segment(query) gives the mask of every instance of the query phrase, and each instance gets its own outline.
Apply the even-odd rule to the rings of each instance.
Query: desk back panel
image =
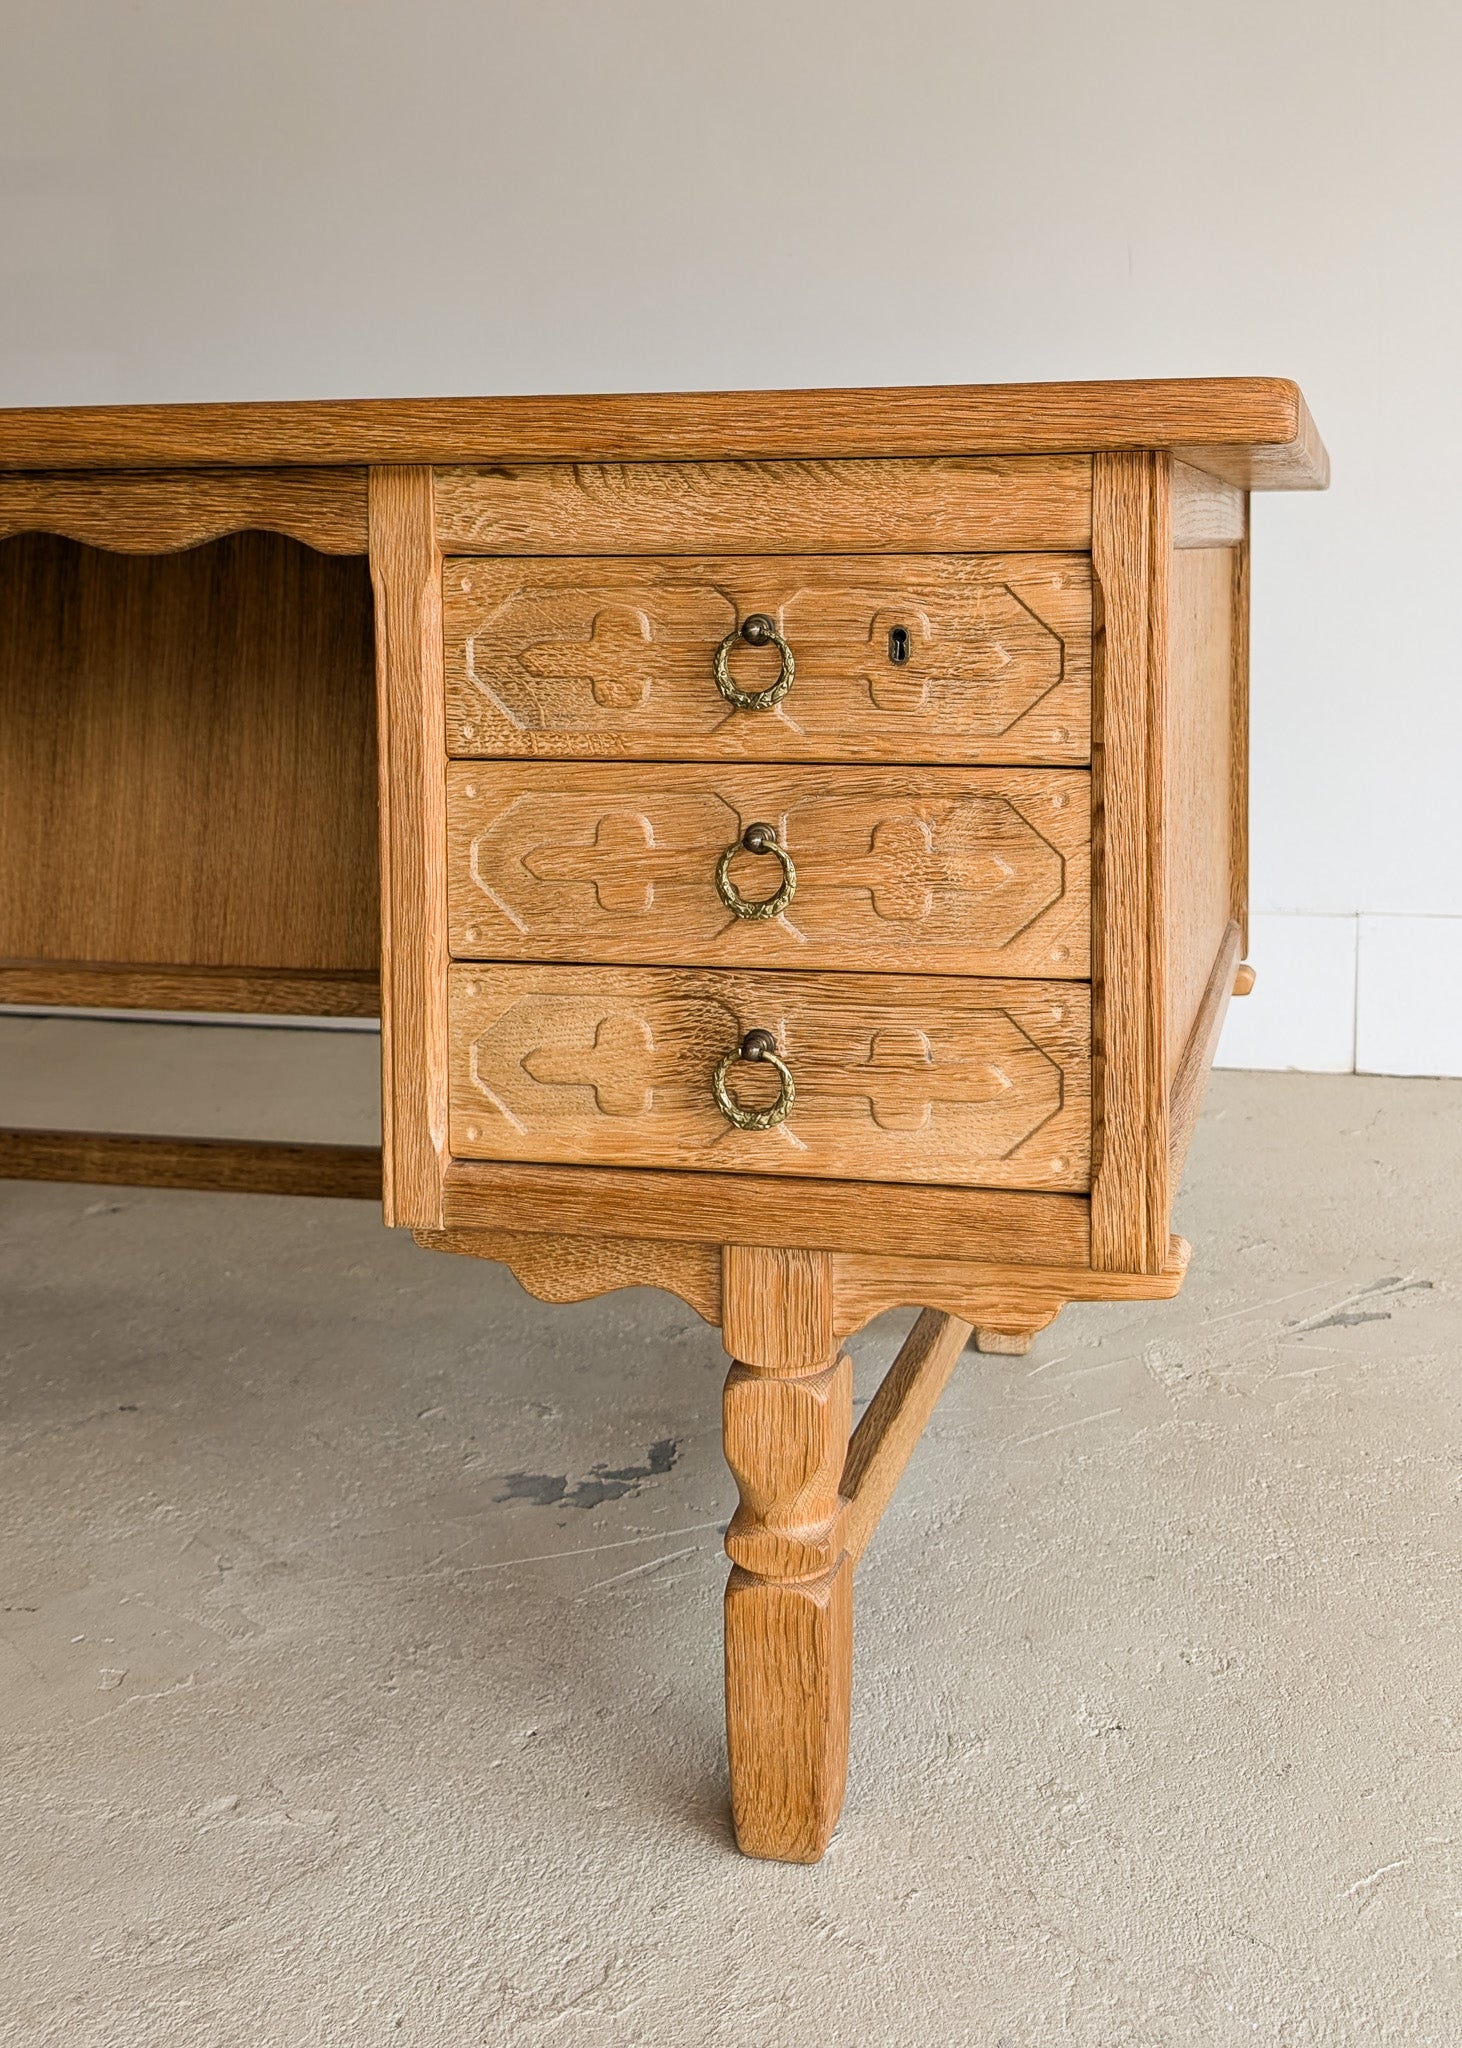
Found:
[[[116,963],[198,970],[294,970],[297,1004],[253,1000],[251,1007],[339,1008],[313,1000],[299,969],[373,980],[379,949],[372,604],[366,560],[319,554],[281,535],[248,532],[178,554],[146,556],[102,552],[67,539],[33,533],[0,541],[0,957],[35,963]],[[97,1002],[95,975],[77,1000]],[[234,1007],[205,997],[188,1007]]]

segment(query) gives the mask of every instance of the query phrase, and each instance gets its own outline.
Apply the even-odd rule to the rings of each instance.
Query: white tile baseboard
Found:
[[[1231,1001],[1215,1062],[1220,1067],[1336,1073],[1354,1070],[1358,920],[1354,915],[1269,913],[1251,916],[1248,959],[1256,970],[1256,987],[1248,997]]]
[[[1462,1077],[1462,916],[1361,915],[1359,925],[1356,1067],[1362,1072],[1398,1075]]]

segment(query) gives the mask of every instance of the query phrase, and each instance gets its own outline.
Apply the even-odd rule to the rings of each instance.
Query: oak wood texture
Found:
[[[1169,1092],[1202,1004],[1218,948],[1233,917],[1232,871],[1235,758],[1232,630],[1236,555],[1231,548],[1209,548],[1175,552],[1170,570],[1161,804],[1165,936],[1164,1065]]]
[[[0,541],[0,957],[24,961],[133,963],[151,969],[188,967],[376,973],[379,946],[370,598],[364,563],[320,555],[277,535],[246,533],[176,556],[104,554],[65,538],[34,534]]]
[[[23,532],[48,532],[104,549],[151,554],[186,549],[228,534],[251,530],[278,532],[328,554],[365,554],[367,547],[367,479],[364,467],[275,470],[169,471],[0,475],[0,538]]]
[[[140,1009],[208,1013],[376,1018],[379,1014],[379,976],[371,970],[284,969],[138,965],[122,963],[0,959],[0,1003],[97,1009]]]
[[[797,1268],[795,1252],[781,1248],[782,1286],[830,1289],[830,1341],[851,1335],[888,1308],[926,1305],[988,1330],[1043,1328],[1067,1302],[1171,1299],[1180,1287],[1190,1254],[1183,1240],[1174,1238],[1162,1274],[1128,1275],[1071,1267],[990,1263],[878,1253],[835,1253],[828,1263]],[[580,1301],[623,1288],[654,1285],[677,1295],[709,1322],[723,1324],[726,1348],[767,1352],[772,1340],[758,1321],[755,1298],[732,1285],[730,1319],[723,1310],[723,1271],[746,1255],[766,1261],[769,1248],[651,1239],[646,1237],[571,1234],[550,1230],[455,1229],[414,1233],[422,1247],[506,1263],[527,1291],[550,1302]]]
[[[381,1153],[374,1147],[96,1133],[15,1128],[0,1130],[0,1178],[241,1193],[379,1200],[381,1185]]]
[[[1230,783],[1231,823],[1230,859],[1231,915],[1240,927],[1241,951],[1247,952],[1249,930],[1250,648],[1250,505],[1245,499],[1243,535],[1234,552],[1231,638],[1232,672],[1231,778]]]
[[[1171,536],[1174,549],[1229,547],[1240,545],[1247,536],[1247,502],[1245,492],[1221,479],[1174,460],[1169,469]]]
[[[1192,465],[1252,488],[1323,488],[1329,464],[1299,388],[1286,378],[1253,377],[785,391],[392,400],[361,400],[17,409],[0,412],[0,469],[392,463],[457,465],[537,462],[967,456],[1150,449],[1171,451]]]
[[[451,763],[447,779],[450,945],[455,958],[827,968],[1077,978],[1090,973],[1090,787],[1081,771],[646,766],[629,787],[618,765]],[[795,865],[795,895],[776,919],[749,921],[732,913],[716,890],[717,863],[753,822],[769,823]],[[748,899],[769,899],[783,880],[776,856],[740,851],[730,866],[731,883]]]
[[[1167,1245],[1169,1206],[1164,1024],[1165,859],[1161,827],[1164,757],[1170,542],[1167,458],[1150,453],[1099,455],[1094,462],[1093,505],[1094,653],[1093,716],[1093,1041],[1094,1157],[1092,1183],[1092,1263],[1108,1269],[1147,1272],[1159,1270]]]
[[[1192,1020],[1186,1045],[1174,1071],[1170,1094],[1169,1133],[1171,1183],[1176,1191],[1216,1050],[1231,993],[1237,992],[1237,981],[1243,970],[1239,967],[1240,931],[1236,922],[1226,926],[1216,952],[1201,1001]]]
[[[444,554],[610,555],[862,552],[890,553],[1086,549],[1090,543],[1090,459],[1072,456],[852,462],[543,464],[436,472],[436,525]]]
[[[843,1549],[854,1563],[862,1556],[971,1334],[970,1324],[937,1310],[927,1308],[920,1316],[870,1402],[849,1441],[839,1489],[845,1501],[837,1532]]]
[[[450,969],[451,1151],[455,1158],[660,1167],[1045,1190],[1079,1191],[1089,1177],[1090,996],[1085,984],[685,970],[496,965],[485,969],[458,963]],[[756,1028],[770,1030],[796,1084],[796,1101],[786,1121],[769,1130],[738,1130],[723,1116],[710,1091],[716,1065]],[[779,1082],[770,1068],[741,1061],[732,1072],[732,1093],[745,1108],[770,1108]]]
[[[576,1302],[625,1288],[649,1286],[675,1293],[708,1322],[719,1325],[722,1319],[722,1252],[715,1246],[607,1236],[580,1236],[512,1231],[451,1230],[414,1232],[416,1241],[425,1248],[506,1263],[525,1290],[547,1303]]]
[[[510,1228],[637,1236],[718,1244],[737,1238],[754,1243],[773,1214],[783,1245],[846,1252],[883,1252],[917,1260],[937,1248],[972,1259],[1085,1266],[1090,1250],[1089,1203],[1081,1196],[844,1181],[800,1180],[790,1201],[785,1181],[772,1175],[705,1171],[679,1172],[453,1160],[446,1170],[443,1203],[444,1222],[450,1229]]]
[[[429,1229],[442,1226],[442,1178],[447,1150],[446,998],[447,924],[440,557],[432,524],[432,481],[429,469],[385,466],[372,469],[370,480],[370,569],[375,595],[380,785],[381,975],[384,1207],[386,1223]]]
[[[723,1400],[723,1442],[740,1500],[725,1540],[733,1565],[725,1596],[726,1713],[733,1821],[739,1846],[751,1856],[798,1862],[814,1861],[822,1854],[840,1813],[846,1777],[851,1679],[851,1561],[834,1551],[851,1414],[851,1364],[833,1349],[830,1263],[826,1256],[751,1246],[727,1249],[723,1271],[724,1342],[736,1346]]]
[[[1084,555],[448,558],[443,575],[448,747],[454,755],[694,760],[894,760],[1083,764],[1090,756],[1090,566]],[[742,618],[769,614],[793,650],[797,671],[789,693],[771,709],[735,709],[712,677],[714,651]],[[760,691],[777,680],[778,650],[739,646],[729,660],[740,688]],[[895,662],[892,635],[906,634],[907,660]]]

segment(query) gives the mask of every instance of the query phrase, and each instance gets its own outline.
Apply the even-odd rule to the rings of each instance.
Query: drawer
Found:
[[[457,958],[860,969],[878,972],[1084,977],[1090,970],[1090,777],[1079,770],[648,766],[630,778],[622,766],[451,763],[448,772],[450,945]],[[734,850],[756,824],[771,825],[779,853]],[[786,907],[771,918],[748,914],[780,896]]]
[[[447,751],[460,756],[1029,763],[1076,766],[1090,760],[1091,577],[1083,555],[991,555],[608,559],[452,558],[443,566]],[[728,685],[744,693],[763,693],[784,673],[779,649],[735,639],[738,626],[757,614],[770,619],[793,653],[792,686],[775,705],[740,709],[724,695],[714,675],[717,649],[732,636],[725,659]]]
[[[1084,1190],[1090,1170],[1090,996],[1085,984],[908,977],[895,985],[880,976],[456,964],[450,971],[450,1144],[454,1156],[479,1159],[682,1168],[1038,1190]],[[767,1112],[784,1084],[771,1064],[733,1057],[751,1031],[770,1032],[795,1090],[786,1119],[766,1129],[738,1129],[717,1104],[713,1088],[719,1070],[732,1108]]]

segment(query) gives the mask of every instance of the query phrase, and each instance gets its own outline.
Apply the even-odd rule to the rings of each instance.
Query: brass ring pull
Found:
[[[736,708],[743,710],[766,710],[778,704],[791,689],[795,674],[795,663],[790,645],[776,630],[773,620],[765,614],[751,614],[726,636],[715,651],[713,670],[718,691]],[[752,646],[774,645],[780,652],[781,668],[777,681],[761,691],[744,691],[734,682],[729,669],[729,655],[739,639]]]
[[[791,1072],[777,1054],[775,1035],[763,1029],[754,1029],[746,1034],[738,1048],[724,1056],[715,1069],[712,1081],[712,1091],[717,1106],[729,1122],[739,1130],[764,1131],[781,1124],[790,1113],[795,1101],[795,1086]],[[727,1080],[731,1069],[737,1060],[769,1063],[781,1077],[777,1101],[767,1110],[750,1110],[737,1103],[728,1091]]]
[[[789,853],[779,842],[772,826],[758,822],[747,827],[740,840],[727,847],[718,862],[715,878],[717,891],[723,904],[738,918],[748,921],[761,921],[775,918],[789,906],[795,894],[797,883],[796,871]],[[782,867],[782,882],[775,894],[766,899],[747,899],[740,894],[731,878],[730,871],[732,861],[741,849],[755,855],[774,854]]]

